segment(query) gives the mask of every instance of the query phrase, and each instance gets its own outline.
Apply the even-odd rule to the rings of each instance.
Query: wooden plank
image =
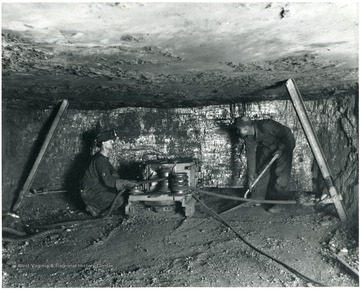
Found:
[[[313,153],[325,181],[328,190],[333,201],[341,221],[347,221],[348,218],[347,213],[342,203],[342,197],[336,189],[330,170],[319,142],[308,116],[300,93],[295,83],[292,79],[286,81],[285,85],[291,98],[294,107],[303,129]]]
[[[220,213],[221,215],[224,214],[229,213],[237,209],[245,207],[250,207],[256,203],[246,202],[245,202],[241,204],[226,210]]]
[[[338,254],[337,256],[336,254],[336,257],[340,263],[341,263],[346,267],[354,274],[359,278],[359,271],[346,262],[344,258],[343,259],[342,255]]]
[[[13,207],[12,212],[17,212],[23,200],[30,188],[34,179],[37,169],[44,155],[53,136],[62,117],[68,106],[68,102],[65,98],[65,100],[63,100],[51,126],[46,136],[38,155],[26,180],[15,204]]]
[[[131,194],[128,199],[130,200],[128,201],[181,201],[189,196],[191,197],[192,196],[188,194],[186,195],[171,195],[163,194],[159,195],[151,194]]]

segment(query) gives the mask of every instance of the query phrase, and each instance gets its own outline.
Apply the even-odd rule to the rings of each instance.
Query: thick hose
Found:
[[[26,241],[31,239],[40,237],[49,235],[50,234],[55,233],[59,233],[64,231],[66,229],[53,229],[51,230],[45,231],[28,236],[24,236],[16,238],[3,237],[2,240],[2,241],[9,242],[17,242]]]
[[[122,190],[118,193],[114,199],[108,212],[106,212],[106,209],[100,216],[100,218],[105,217],[107,217],[111,214],[114,209],[115,205],[116,204],[118,200],[122,195],[125,191],[127,189],[124,189]]]
[[[324,287],[328,287],[327,286],[323,284],[309,278],[291,267],[283,262],[255,247],[242,236],[229,224],[220,216],[204,204],[198,197],[194,196],[193,196],[196,200],[214,216],[219,220],[226,226],[231,229],[240,240],[241,240],[250,247],[261,254],[280,264],[281,265],[291,272],[299,277],[305,281],[312,284],[316,286]]]
[[[299,202],[295,201],[277,200],[265,200],[251,199],[238,197],[225,195],[221,194],[214,193],[196,188],[192,187],[191,189],[194,191],[208,195],[226,199],[236,200],[241,201],[255,203],[274,204],[296,204]]]
[[[92,222],[101,220],[110,216],[110,215],[114,209],[115,204],[125,191],[127,189],[124,189],[118,193],[114,199],[108,211],[106,210],[101,214],[97,217],[92,217],[88,219],[76,220],[66,221],[38,227],[38,229],[40,228],[44,228],[49,229],[49,230],[38,233],[32,235],[26,236],[22,235],[25,234],[15,230],[13,230],[8,228],[3,228],[3,230],[5,229],[5,231],[10,232],[19,236],[21,236],[21,238],[4,238],[3,236],[3,241],[12,242],[29,240],[35,238],[47,235],[56,232],[61,232],[65,230],[63,229],[55,229],[56,227],[72,225],[78,223],[88,223],[86,222],[92,223]]]

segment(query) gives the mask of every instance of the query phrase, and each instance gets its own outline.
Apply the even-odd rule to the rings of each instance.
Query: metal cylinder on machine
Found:
[[[177,195],[181,195],[185,194],[189,192],[189,185],[188,174],[184,172],[179,172],[175,173],[175,172],[171,174],[170,181],[170,188],[173,193]]]
[[[162,181],[161,180],[160,187],[159,191],[164,192],[171,192],[171,190],[169,188],[169,176],[172,169],[170,168],[165,167],[161,169],[160,170],[160,175],[163,179],[164,178],[166,179]]]

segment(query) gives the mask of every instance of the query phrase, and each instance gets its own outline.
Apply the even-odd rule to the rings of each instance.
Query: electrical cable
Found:
[[[256,251],[281,265],[291,272],[299,277],[305,281],[310,283],[316,286],[324,287],[328,287],[327,286],[308,277],[293,268],[281,261],[257,248],[249,242],[242,236],[229,224],[220,216],[202,202],[199,198],[194,195],[193,196],[194,200],[195,199],[206,209],[226,226],[232,230],[238,238],[251,248]]]

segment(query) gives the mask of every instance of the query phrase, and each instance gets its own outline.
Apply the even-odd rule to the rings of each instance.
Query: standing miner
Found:
[[[295,145],[295,140],[291,130],[287,127],[271,119],[257,120],[252,120],[246,116],[235,118],[234,124],[240,136],[244,139],[247,158],[248,182],[249,189],[257,177],[276,153],[280,156],[264,174],[254,186],[252,190],[252,199],[260,199],[258,200],[281,198],[287,194],[291,173],[293,152]],[[279,213],[282,209],[277,205],[267,208],[270,213]]]
[[[86,206],[86,210],[90,212],[92,216],[99,216],[101,213],[110,208],[118,192],[124,189],[134,187],[138,184],[134,181],[120,179],[120,177],[109,161],[109,154],[117,137],[115,130],[100,132],[95,139],[96,145],[101,150],[94,155],[86,171],[82,180],[82,185],[81,196]],[[118,210],[124,201],[122,196],[117,199],[114,210]]]

